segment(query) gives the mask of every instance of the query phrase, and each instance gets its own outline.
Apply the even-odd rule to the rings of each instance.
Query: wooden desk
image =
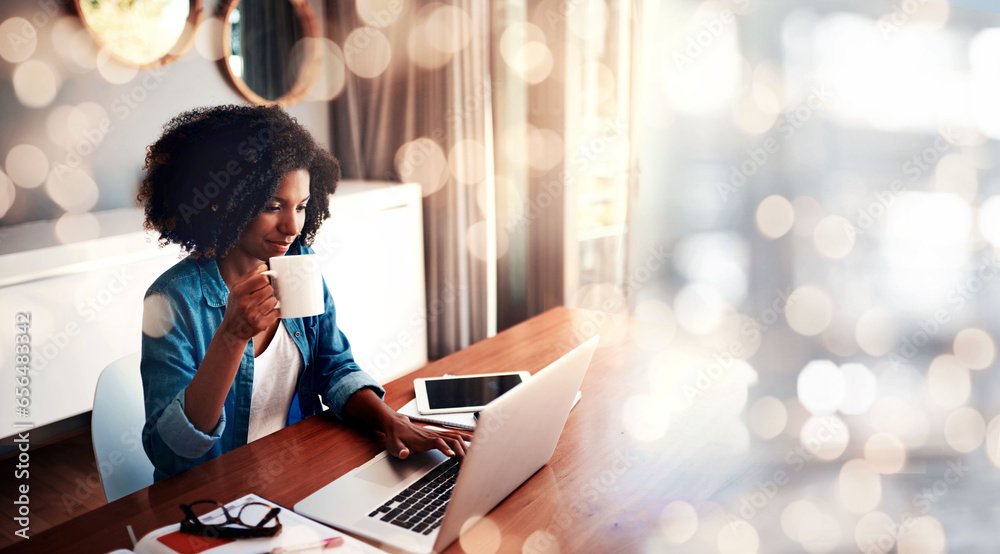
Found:
[[[660,515],[678,478],[663,470],[677,462],[674,455],[668,460],[663,441],[642,442],[625,430],[621,409],[633,395],[648,392],[647,368],[650,355],[628,340],[603,339],[583,383],[581,401],[572,412],[551,462],[502,502],[469,537],[486,543],[500,541],[497,549],[466,544],[468,551],[562,553],[641,551],[660,536]],[[131,546],[125,525],[131,525],[137,537],[180,519],[179,504],[205,498],[226,502],[252,491],[289,508],[325,484],[368,460],[384,448],[365,434],[325,416],[316,416],[74,519],[13,546],[9,552],[103,552]],[[411,378],[517,370],[536,372],[581,342],[597,328],[591,314],[559,307],[386,385],[388,404],[397,409],[414,397]],[[447,552],[463,552],[458,541]]]

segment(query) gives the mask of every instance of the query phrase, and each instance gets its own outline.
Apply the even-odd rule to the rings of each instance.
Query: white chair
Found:
[[[94,451],[105,496],[109,503],[154,483],[153,466],[142,447],[141,433],[145,418],[142,383],[140,373],[140,353],[133,353],[112,363],[101,372],[96,390],[91,424]]]

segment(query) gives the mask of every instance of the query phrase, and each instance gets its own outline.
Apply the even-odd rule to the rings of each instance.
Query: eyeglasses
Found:
[[[189,504],[183,504],[179,506],[185,516],[180,525],[180,531],[189,534],[215,538],[232,539],[267,537],[276,535],[282,528],[278,515],[280,508],[259,502],[249,502],[240,506],[235,515],[225,506],[211,500],[200,500]],[[199,518],[220,507],[222,512],[208,520],[213,523],[205,523]]]

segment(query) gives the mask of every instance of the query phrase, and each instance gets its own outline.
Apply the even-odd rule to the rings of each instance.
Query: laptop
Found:
[[[550,460],[600,337],[595,336],[558,359],[526,381],[490,403],[481,411],[471,444],[461,464],[437,451],[412,453],[406,460],[399,460],[385,452],[320,489],[294,506],[296,512],[341,529],[405,551],[416,553],[441,552]]]

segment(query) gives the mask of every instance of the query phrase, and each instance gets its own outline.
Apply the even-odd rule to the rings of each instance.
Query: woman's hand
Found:
[[[281,314],[276,308],[278,302],[273,293],[273,289],[269,277],[262,274],[268,267],[263,264],[239,277],[231,286],[222,325],[228,334],[242,340],[248,340],[267,329],[276,322]]]
[[[426,451],[436,449],[448,456],[457,456],[463,459],[467,450],[465,441],[471,440],[471,436],[457,431],[446,431],[415,425],[405,416],[401,415],[384,424],[382,432],[385,437],[386,449],[393,455],[401,459],[407,458],[412,451]]]

